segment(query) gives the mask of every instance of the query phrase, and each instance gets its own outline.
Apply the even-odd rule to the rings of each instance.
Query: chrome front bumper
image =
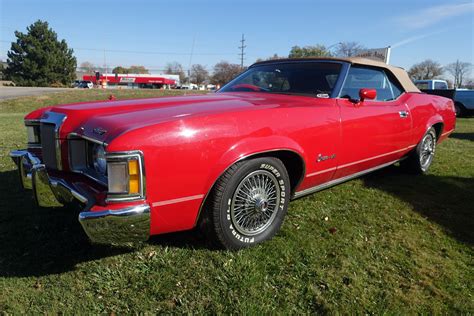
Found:
[[[79,215],[79,220],[84,230],[92,242],[101,243],[118,243],[138,241],[143,241],[148,239],[150,230],[150,205],[144,204],[115,209],[111,208],[106,210],[94,211],[91,210],[95,203],[94,197],[89,193],[76,184],[67,182],[63,179],[52,177],[49,175],[44,164],[35,156],[31,153],[25,150],[10,151],[10,156],[17,166],[21,185],[23,189],[32,189],[34,198],[38,206],[43,207],[58,207],[77,202],[85,207]]]

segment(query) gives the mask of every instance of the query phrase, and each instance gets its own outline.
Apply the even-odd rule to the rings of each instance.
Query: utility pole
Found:
[[[190,86],[191,88],[191,80],[190,75],[191,77],[192,60],[194,52],[195,45],[196,35],[194,35],[192,45],[189,61],[188,72],[188,83]]]
[[[107,80],[108,82],[107,75],[107,67],[106,54],[106,50],[104,47],[104,60],[105,76],[105,85],[103,85],[103,87],[107,87]]]
[[[242,35],[242,39],[240,40],[241,44],[242,45],[238,47],[240,50],[241,51],[239,55],[240,56],[241,64],[241,69],[245,68],[244,67],[244,59],[245,53],[244,51],[247,46],[245,44],[245,38],[243,33]]]

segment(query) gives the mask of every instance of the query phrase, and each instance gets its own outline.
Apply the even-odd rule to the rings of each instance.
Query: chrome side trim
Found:
[[[202,199],[205,195],[204,194],[200,194],[198,195],[190,196],[179,198],[168,200],[156,202],[152,203],[153,208],[154,207],[167,205],[179,203],[183,202],[190,201],[198,199]]]
[[[340,169],[348,167],[357,164],[369,161],[374,159],[381,158],[385,156],[409,150],[417,146],[418,145],[411,145],[402,149],[383,154],[356,161],[342,165],[322,170],[306,175],[306,177],[310,177],[324,173],[336,170],[336,169]]]
[[[314,172],[307,175],[306,176],[306,177],[310,177],[314,176],[328,172],[333,171],[337,169],[337,167],[333,167],[331,168],[325,169],[320,171]]]
[[[313,193],[333,186],[350,180],[371,172],[394,164],[400,160],[398,159],[378,166],[361,171],[351,175],[336,179],[330,181],[310,188],[294,193],[293,200]]]
[[[408,146],[399,150],[398,150],[383,154],[372,157],[357,161],[338,166],[338,169],[343,168],[357,164],[380,158],[393,154],[409,150],[417,146],[415,145],[411,145],[409,146]]]
[[[150,232],[150,208],[148,204],[141,204],[143,205],[134,206],[117,210],[112,209],[103,211],[95,212],[87,211],[79,213],[79,220],[84,230],[93,243],[118,243],[138,241],[145,241],[149,238]]]
[[[441,137],[443,137],[447,135],[448,134],[452,133],[455,129],[454,128],[441,134]]]

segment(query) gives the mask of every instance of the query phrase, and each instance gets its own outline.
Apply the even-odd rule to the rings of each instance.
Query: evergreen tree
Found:
[[[7,55],[7,60],[8,66],[4,73],[17,85],[24,86],[39,86],[62,85],[69,86],[76,76],[75,73],[77,63],[76,59],[73,55],[73,50],[69,48],[65,40],[58,41],[56,32],[49,28],[48,22],[38,21],[27,27],[27,34],[15,30],[16,42],[12,43],[11,48]]]

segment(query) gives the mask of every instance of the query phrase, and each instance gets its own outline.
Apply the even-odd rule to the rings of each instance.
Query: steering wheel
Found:
[[[237,89],[249,90],[257,92],[265,91],[269,91],[270,90],[254,85],[250,84],[246,84],[242,83],[243,84],[238,84],[231,87],[232,90],[239,90]]]

